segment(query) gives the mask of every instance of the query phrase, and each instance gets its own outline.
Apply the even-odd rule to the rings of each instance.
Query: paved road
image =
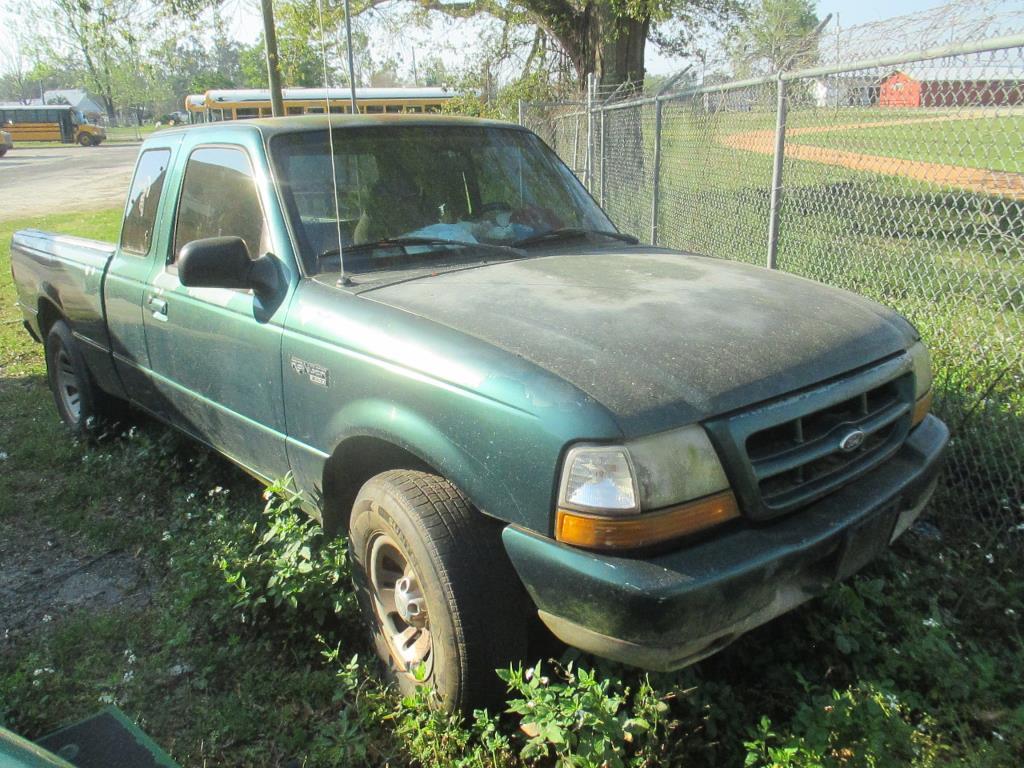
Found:
[[[71,145],[65,147],[37,148],[28,143],[18,145],[0,160],[0,221],[66,211],[87,211],[108,208],[123,203],[139,148],[137,144],[109,144],[88,148]]]

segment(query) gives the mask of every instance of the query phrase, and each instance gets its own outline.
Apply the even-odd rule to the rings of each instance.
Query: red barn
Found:
[[[935,80],[918,80],[899,70],[880,80],[878,90],[878,106],[911,108],[922,107],[964,107],[1014,106],[1024,104],[1024,79],[993,79],[963,80],[957,79]]]
[[[881,81],[878,100],[879,106],[888,107],[921,107],[922,83],[902,72],[897,71],[892,73]]]

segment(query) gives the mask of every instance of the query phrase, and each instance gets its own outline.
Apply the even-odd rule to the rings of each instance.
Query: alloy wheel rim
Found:
[[[57,355],[56,370],[57,388],[63,405],[68,414],[77,422],[80,418],[81,412],[81,392],[76,371],[66,349],[62,346]]]
[[[391,658],[391,663],[396,671],[416,680],[416,670],[422,665],[425,679],[430,677],[433,665],[433,646],[426,600],[418,577],[401,547],[389,536],[381,533],[371,542],[368,572],[374,611]]]

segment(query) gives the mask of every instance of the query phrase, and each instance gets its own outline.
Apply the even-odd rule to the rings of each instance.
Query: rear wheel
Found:
[[[7,148],[0,148],[0,157],[1,157],[5,156],[8,150]]]
[[[396,470],[377,475],[363,486],[353,507],[349,541],[355,585],[376,652],[403,694],[411,694],[420,683],[431,687],[446,710],[468,713],[476,708],[500,703],[503,688],[494,670],[522,660],[527,651],[527,598],[500,542],[501,525],[478,512],[458,489],[441,477],[418,471]]]
[[[60,417],[71,432],[79,436],[94,436],[100,434],[102,428],[117,420],[122,414],[123,404],[100,390],[93,381],[79,347],[67,324],[62,319],[53,324],[46,338],[45,353],[48,382]]]

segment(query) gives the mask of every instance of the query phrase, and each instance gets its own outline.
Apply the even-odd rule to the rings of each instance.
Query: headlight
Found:
[[[555,539],[577,546],[595,549],[631,549],[679,538],[740,516],[738,507],[716,453],[702,427],[695,425],[628,442],[625,446],[577,446],[570,449],[563,465],[555,527]]]
[[[933,395],[933,378],[928,350],[922,342],[917,342],[909,349],[915,380],[915,403],[912,418],[912,427],[922,422],[929,412],[931,407]]]
[[[933,381],[929,352],[922,342],[916,342],[909,350],[915,378],[915,398],[920,399],[931,389]]]
[[[639,511],[638,495],[634,474],[626,450],[621,447],[578,446],[570,449],[565,460],[559,506],[566,508],[587,511],[616,512],[628,513]]]

